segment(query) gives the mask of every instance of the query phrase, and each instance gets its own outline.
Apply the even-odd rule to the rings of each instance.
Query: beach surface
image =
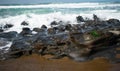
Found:
[[[119,65],[120,67],[120,64],[110,64],[108,60],[103,58],[97,58],[91,61],[85,62],[76,62],[65,57],[65,58],[60,59],[48,60],[47,58],[51,57],[50,55],[42,56],[35,54],[33,54],[29,56],[23,56],[19,58],[15,59],[5,60],[7,61],[1,61],[0,64],[0,71],[118,71],[120,70]]]

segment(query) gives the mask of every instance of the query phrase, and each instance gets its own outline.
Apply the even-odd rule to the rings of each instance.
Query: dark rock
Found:
[[[48,28],[47,32],[49,33],[47,34],[56,34],[56,32],[55,28]]]
[[[85,21],[82,16],[77,16],[76,18],[78,23],[83,22]]]
[[[1,29],[0,28],[0,32],[3,32],[5,30]]]
[[[10,48],[11,51],[20,51],[21,50],[22,51],[27,50],[31,50],[30,46],[31,48],[31,44],[22,40],[17,40],[19,41],[14,41],[11,47]]]
[[[65,29],[69,31],[72,30],[72,25],[71,24],[67,24],[66,26],[65,24]]]
[[[57,33],[60,33],[65,32],[66,28],[65,25],[60,25],[58,26],[57,27]],[[53,26],[53,28],[54,28],[54,27]]]
[[[28,27],[24,28],[23,28],[21,33],[20,31],[20,35],[24,36],[28,35],[32,35],[32,30],[31,32],[30,28],[26,28]]]
[[[16,37],[18,34],[16,31],[12,31],[10,32],[6,32],[0,33],[0,38],[5,38],[10,40]]]
[[[66,24],[62,21],[59,21],[58,23],[59,25],[63,25]]]
[[[33,28],[33,31],[38,32],[42,31],[41,30],[40,28]]]
[[[47,26],[46,25],[42,25],[41,28],[42,29],[47,29]]]
[[[9,53],[11,57],[18,57],[22,55],[27,55],[31,54],[32,50],[32,44],[31,46],[32,42],[31,44],[32,40],[31,38],[31,40],[28,38],[24,38],[26,37],[21,38],[17,37],[19,38],[15,38],[17,39],[13,41],[13,43],[10,48],[10,52]]]
[[[55,25],[59,25],[58,24],[56,21],[52,21],[54,22],[51,22],[50,26],[51,24],[51,26]]]
[[[9,24],[2,25],[1,23],[0,28],[0,32],[2,32],[9,29],[10,28],[14,26],[15,25]]]
[[[12,42],[5,38],[0,38],[0,48],[1,46],[0,51],[0,60],[5,60],[10,57],[9,56],[7,53],[9,52],[10,45],[11,47]]]
[[[30,24],[25,21],[24,21],[20,24],[26,26]]]
[[[100,20],[97,16],[98,15],[93,14],[93,18],[95,22],[96,20],[96,22]]]
[[[6,38],[0,38],[0,47],[3,46],[7,45],[9,42]]]
[[[116,23],[120,24],[120,21],[117,19],[110,19],[106,21],[109,23],[118,24]]]
[[[6,24],[5,26],[4,24],[4,28],[10,28],[14,26],[11,24]]]

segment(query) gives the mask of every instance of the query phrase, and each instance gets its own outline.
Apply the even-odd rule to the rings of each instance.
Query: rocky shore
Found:
[[[117,19],[102,20],[95,15],[93,15],[93,20],[89,19],[85,19],[81,16],[77,16],[76,19],[78,23],[79,24],[72,24],[66,23],[63,21],[58,21],[60,22],[54,21],[50,23],[51,27],[49,28],[45,25],[40,26],[42,27],[37,27],[33,29],[31,29],[28,27],[23,28],[21,32],[19,33],[15,32],[17,31],[3,32],[6,30],[14,26],[15,25],[9,24],[7,24],[1,27],[0,30],[0,60],[4,60],[17,58],[22,56],[23,55],[30,55],[34,53],[42,56],[47,55],[52,55],[55,57],[49,58],[49,60],[54,59],[59,59],[65,57],[67,57],[71,59],[79,62],[91,60],[97,57],[103,57],[110,60],[110,62],[115,63],[116,63],[120,62],[120,58],[116,56],[120,53],[119,47],[120,49],[120,21]],[[23,25],[28,25],[30,24],[24,21],[20,24]]]

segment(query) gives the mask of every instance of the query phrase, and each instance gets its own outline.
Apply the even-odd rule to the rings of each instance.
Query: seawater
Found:
[[[76,16],[80,15],[84,17],[84,18],[88,17],[86,18],[92,19],[93,16],[91,15],[95,14],[99,17],[104,20],[111,18],[115,18],[120,20],[120,3],[108,2],[101,3],[97,2],[93,3],[89,2],[84,2],[86,3],[57,3],[41,4],[25,5],[0,5],[0,25],[9,24],[13,24],[14,26],[8,30],[6,30],[6,32],[9,31],[15,31],[20,32],[23,27],[28,27],[32,29],[36,27],[40,27],[44,24],[49,27],[50,27],[50,23],[53,21],[61,21],[61,20],[65,22],[69,22],[71,24],[77,24],[76,20]],[[24,22],[22,21],[26,21],[30,24],[27,26],[21,26],[21,22]]]

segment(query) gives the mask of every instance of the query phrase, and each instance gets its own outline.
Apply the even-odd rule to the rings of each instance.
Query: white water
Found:
[[[90,8],[103,7],[109,7],[120,6],[120,4],[113,4],[105,3],[107,4],[97,3],[65,3],[61,4],[48,4],[34,5],[26,5],[12,6],[0,6],[0,8]]]
[[[105,20],[106,19],[113,18],[120,19],[120,13],[112,13],[109,11],[108,13],[107,9],[105,12],[101,13],[102,11],[100,10],[96,11],[98,10],[91,12],[93,13],[83,14],[85,13],[77,14],[63,14],[60,12],[53,13],[47,14],[35,15],[37,14],[29,14],[29,18],[28,15],[10,16],[12,17],[5,18],[1,18],[0,20],[0,24],[4,24],[8,23],[9,24],[13,24],[14,26],[5,32],[12,31],[17,31],[18,33],[21,32],[22,28],[24,27],[28,27],[32,29],[36,27],[41,27],[43,24],[49,27],[50,27],[50,23],[53,21],[61,21],[61,20],[65,22],[69,22],[71,24],[77,24],[76,19],[76,18],[78,15],[82,15],[85,19],[87,17],[91,19],[92,19],[92,15],[95,14],[97,14],[100,18]],[[24,21],[26,21],[30,24],[27,26],[23,26],[20,24]]]
[[[49,4],[33,5],[20,5],[12,6],[14,5],[10,6],[0,6],[1,11],[4,7],[5,11],[3,11],[3,14],[8,15],[8,16],[4,18],[1,13],[0,20],[0,25],[3,25],[7,23],[8,24],[13,24],[14,26],[8,30],[4,31],[6,32],[11,31],[17,31],[18,33],[21,32],[22,28],[24,27],[28,27],[32,29],[36,27],[41,27],[43,24],[49,27],[50,27],[50,23],[53,21],[61,21],[61,20],[67,23],[68,21],[71,24],[77,24],[76,19],[77,16],[80,15],[84,17],[85,19],[86,17],[92,19],[93,15],[94,14],[95,14],[99,17],[104,20],[112,18],[115,18],[120,20],[120,14],[119,10],[120,10],[118,6],[120,6],[120,3],[113,4],[111,3],[105,3],[107,4],[103,3],[65,3],[61,4]],[[54,9],[55,8],[59,9],[61,8],[65,8],[65,10],[61,11],[58,10],[58,11],[55,10],[54,12],[42,14],[38,14],[30,12],[28,13],[24,13],[23,11],[23,13],[19,15],[20,14],[13,16],[9,15],[9,10],[11,14],[12,11],[13,14],[17,12],[20,12],[18,11],[11,10],[11,8],[17,8],[19,10],[19,8],[43,8],[47,9],[48,8]],[[75,11],[75,13],[62,13],[67,11],[66,9],[68,8],[72,8],[74,9],[69,11]],[[27,26],[23,26],[20,24],[24,21],[26,21],[30,24]],[[82,9],[84,8],[86,10],[85,13]],[[106,8],[104,10],[104,6],[105,7],[110,7],[106,9]],[[90,10],[93,9],[94,9],[95,7],[95,10]],[[76,8],[77,8],[78,8],[77,11]],[[79,12],[78,9],[80,10]],[[112,10],[111,8],[112,6]],[[41,10],[43,9],[39,9]],[[8,12],[6,12],[7,10]],[[86,9],[87,8],[89,9]],[[81,11],[83,12],[80,12]]]

